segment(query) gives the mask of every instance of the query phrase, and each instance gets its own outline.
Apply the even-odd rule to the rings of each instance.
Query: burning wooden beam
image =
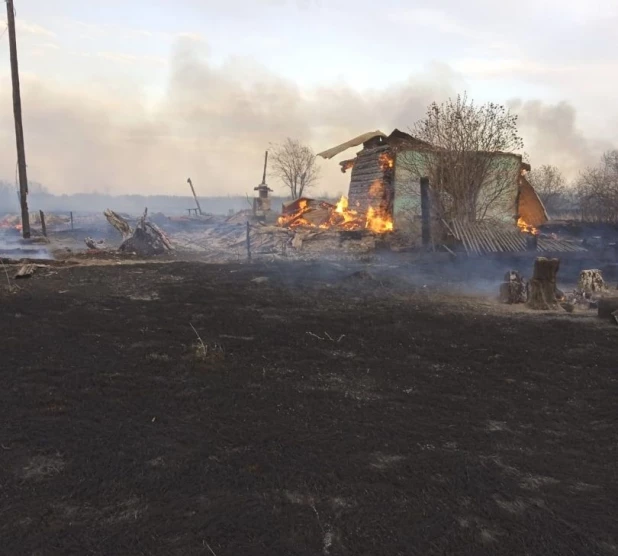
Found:
[[[350,160],[345,160],[339,163],[341,167],[341,171],[342,173],[346,173],[346,171],[352,169],[354,166],[355,160],[353,159],[348,159]]]

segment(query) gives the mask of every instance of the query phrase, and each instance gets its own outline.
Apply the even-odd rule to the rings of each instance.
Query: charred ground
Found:
[[[362,271],[313,265],[205,265],[197,263],[54,267],[40,271],[13,293],[2,291],[2,388],[0,392],[0,536],[4,554],[302,555],[337,554],[616,554],[618,506],[616,408],[617,330],[586,316],[534,314],[497,308],[493,303],[446,297]]]

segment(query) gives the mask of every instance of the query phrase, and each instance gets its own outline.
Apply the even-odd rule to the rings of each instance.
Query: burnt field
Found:
[[[10,555],[406,555],[451,554],[618,555],[617,329],[586,314],[543,314],[497,306],[493,301],[442,295],[425,286],[343,267],[311,265],[210,265],[179,263],[50,267],[19,283],[16,291],[1,290],[0,489],[0,553]]]

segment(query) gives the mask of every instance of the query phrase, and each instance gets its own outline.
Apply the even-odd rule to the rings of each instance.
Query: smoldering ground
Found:
[[[488,300],[496,300],[506,272],[517,269],[525,278],[531,276],[536,254],[526,254],[504,257],[453,258],[449,253],[432,253],[407,255],[387,253],[381,253],[377,255],[339,262],[322,260],[286,262],[257,262],[251,267],[258,279],[261,273],[267,275],[280,287],[298,292],[304,288],[341,288],[347,295],[376,297],[387,296],[393,293],[425,293],[429,295],[436,293],[457,296],[477,297]],[[563,271],[559,277],[565,285],[576,283],[580,265],[585,264],[581,261],[565,262]]]
[[[423,295],[361,295],[359,285],[341,288],[282,287],[276,266],[176,264],[95,267],[77,266],[39,271],[16,292],[3,298],[3,387],[0,391],[1,484],[5,493],[5,514],[0,529],[7,554],[84,551],[96,554],[205,554],[299,554],[520,554],[524,545],[530,553],[611,554],[615,552],[616,487],[613,472],[615,429],[613,397],[617,351],[614,326],[591,326],[565,315],[560,321],[487,311],[484,306],[438,301]],[[36,349],[24,349],[23,337],[31,337],[33,319],[38,333]],[[212,353],[196,349],[197,338],[192,326]],[[348,274],[347,282],[363,282],[363,275]],[[315,268],[306,264],[300,279]]]

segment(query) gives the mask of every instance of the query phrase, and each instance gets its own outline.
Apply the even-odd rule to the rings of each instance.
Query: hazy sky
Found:
[[[532,165],[558,164],[569,177],[618,142],[618,92],[618,0],[523,0],[513,3],[484,0],[380,0],[87,0],[15,0],[29,179],[43,183],[56,192],[91,191],[186,194],[189,175],[202,195],[249,193],[260,182],[263,150],[289,135],[307,142],[318,152],[368,130],[408,129],[433,100],[440,101],[465,90],[474,100],[507,103],[520,115],[521,130]],[[16,159],[10,81],[8,38],[4,21],[0,19],[0,178],[14,180]],[[345,191],[348,177],[339,173],[337,161],[322,162],[323,173],[318,191]]]

